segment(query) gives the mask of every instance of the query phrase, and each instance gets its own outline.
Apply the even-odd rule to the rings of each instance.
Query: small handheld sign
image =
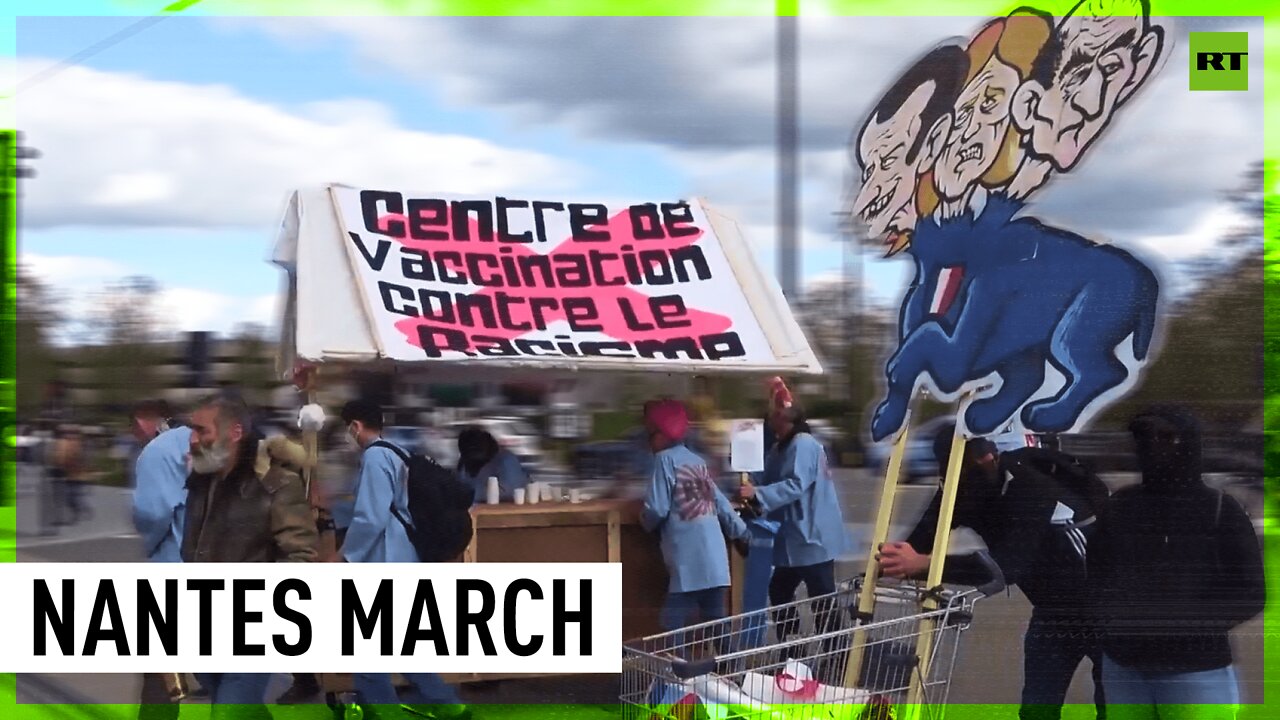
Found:
[[[764,445],[763,424],[761,420],[748,420],[731,420],[730,441],[730,459],[731,469],[736,472],[758,472],[764,470]]]

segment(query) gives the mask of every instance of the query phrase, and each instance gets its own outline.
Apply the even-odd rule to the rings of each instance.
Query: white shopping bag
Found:
[[[761,702],[772,705],[793,704],[838,705],[864,705],[871,700],[871,692],[859,689],[840,687],[822,684],[814,677],[810,668],[798,661],[790,661],[775,676],[751,672],[745,673],[742,684],[742,691]]]
[[[723,713],[725,716],[747,720],[794,720],[790,717],[746,694],[733,682],[713,674],[706,674],[686,681],[685,687],[703,699],[714,716]]]

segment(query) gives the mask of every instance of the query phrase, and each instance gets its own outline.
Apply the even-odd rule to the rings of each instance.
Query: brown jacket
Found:
[[[184,562],[309,562],[318,560],[316,524],[300,472],[301,447],[282,438],[266,440],[253,436],[244,442],[240,463],[224,478],[193,473],[187,480],[188,495],[182,553]]]

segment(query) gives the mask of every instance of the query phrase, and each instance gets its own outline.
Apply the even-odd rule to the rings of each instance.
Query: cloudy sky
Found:
[[[18,125],[44,156],[33,163],[39,176],[24,187],[21,259],[65,295],[83,302],[106,283],[132,273],[154,277],[177,328],[223,331],[244,320],[273,324],[282,274],[266,260],[282,204],[293,187],[329,182],[463,193],[535,193],[575,199],[656,200],[700,196],[736,217],[766,267],[775,261],[776,86],[775,25],[771,18],[170,18],[84,61],[24,87],[17,103]],[[1036,214],[1087,236],[1135,248],[1166,263],[1214,252],[1214,238],[1233,218],[1220,199],[1250,162],[1262,158],[1262,62],[1253,63],[1249,93],[1192,93],[1187,89],[1188,29],[1249,30],[1253,57],[1262,58],[1261,22],[1160,20],[1172,42],[1161,71],[1122,113],[1082,166],[1038,193]],[[847,191],[849,135],[893,76],[932,45],[976,29],[980,18],[805,18],[800,37],[802,275],[809,284],[839,274],[844,256],[834,214]],[[19,83],[131,24],[132,18],[22,18],[17,23]],[[893,303],[911,272],[905,260],[866,256],[863,266],[872,297]]]

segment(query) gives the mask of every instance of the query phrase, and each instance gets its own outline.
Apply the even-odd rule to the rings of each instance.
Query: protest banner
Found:
[[[698,200],[653,201],[612,204],[532,197],[470,196],[328,185],[324,190],[297,191],[290,199],[273,259],[290,274],[285,333],[295,360],[467,361],[496,366],[553,367],[580,369],[638,369],[656,367],[675,370],[821,373],[820,367],[775,282],[758,268],[735,223]]]

